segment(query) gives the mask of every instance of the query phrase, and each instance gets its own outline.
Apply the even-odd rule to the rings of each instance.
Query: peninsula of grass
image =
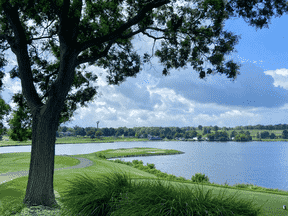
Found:
[[[54,171],[54,189],[62,197],[58,200],[65,206],[61,210],[63,216],[74,215],[252,215],[288,215],[288,211],[283,209],[283,205],[288,206],[288,192],[275,189],[268,189],[248,184],[237,184],[233,186],[210,183],[208,176],[195,174],[190,180],[162,172],[156,169],[154,164],[143,165],[142,161],[134,160],[130,162],[125,162],[121,160],[107,160],[107,158],[121,157],[133,154],[135,156],[152,152],[167,151],[171,153],[182,152],[175,150],[169,150],[150,148],[139,148],[125,149],[112,149],[86,154],[72,155],[76,157],[86,158],[93,161],[93,165],[86,168],[61,170]],[[21,212],[25,206],[22,202],[25,196],[28,179],[28,175],[0,184],[0,215],[12,215]],[[0,173],[13,172],[29,170],[30,157],[31,153],[8,153],[0,154]],[[79,161],[74,158],[62,156],[55,156],[55,168],[62,168],[78,165]]]

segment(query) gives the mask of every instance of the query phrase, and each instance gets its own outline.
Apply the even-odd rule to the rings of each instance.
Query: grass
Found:
[[[104,159],[119,156],[106,150],[103,151],[80,155],[75,155],[75,157],[82,157],[93,161],[93,165],[85,168],[70,170],[60,170],[54,172],[54,188],[61,196],[60,200],[64,207],[61,215],[182,215],[278,215],[285,212],[281,207],[288,203],[288,192],[275,189],[268,189],[250,185],[238,184],[234,186],[211,184],[208,178],[190,178],[195,180],[194,181],[168,174],[155,169],[154,164],[148,164],[144,166],[142,161],[134,160],[132,162],[126,162],[119,160],[111,161]],[[23,200],[25,196],[28,176],[23,176],[0,185],[0,215],[10,215],[21,212],[24,207]],[[0,169],[2,174],[4,168],[8,172],[25,170],[29,170],[30,153],[9,153],[0,155],[1,165]],[[60,156],[55,156],[55,168],[73,166],[80,162],[73,158]],[[5,166],[1,166],[5,161]]]

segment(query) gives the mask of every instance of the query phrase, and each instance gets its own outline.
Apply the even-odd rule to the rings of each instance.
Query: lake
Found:
[[[172,174],[178,177],[182,176],[187,179],[191,179],[192,175],[196,173],[202,173],[209,177],[210,182],[224,185],[227,179],[227,184],[231,186],[237,183],[252,184],[263,187],[288,191],[288,142],[282,142],[208,142],[204,141],[200,142],[162,141],[155,141],[151,142],[125,142],[105,143],[73,144],[56,144],[55,151],[56,155],[66,154],[69,155],[86,154],[109,149],[143,147],[147,147],[165,149],[173,149],[185,152],[185,154],[161,156],[131,157],[122,158],[123,161],[142,160],[144,165],[153,163],[157,169],[168,174]],[[0,147],[0,153],[31,152],[31,145],[27,146]]]

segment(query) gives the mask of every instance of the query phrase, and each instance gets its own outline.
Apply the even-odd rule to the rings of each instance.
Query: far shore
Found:
[[[156,142],[163,141],[161,142],[172,141],[184,141],[203,142],[203,141],[210,142],[241,142],[284,142],[288,141],[288,140],[284,139],[274,139],[276,140],[270,139],[252,140],[250,141],[236,141],[232,140],[224,141],[213,140],[215,141],[203,140],[185,139],[181,140],[173,139],[170,140],[165,138],[166,139],[160,140],[150,140],[147,138],[138,138],[126,137],[122,138],[122,137],[118,138],[110,137],[104,137],[92,139],[88,138],[82,138],[66,137],[57,138],[55,145],[56,144],[68,144],[89,143],[104,143],[125,142],[154,142],[158,141]],[[25,141],[27,142],[13,141],[7,141],[8,137],[7,136],[3,136],[3,138],[0,142],[0,147],[21,146],[31,145],[32,141],[30,140]]]

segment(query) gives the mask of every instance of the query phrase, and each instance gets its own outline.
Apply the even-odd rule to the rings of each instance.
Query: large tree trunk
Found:
[[[53,186],[54,164],[55,149],[56,133],[58,126],[59,117],[59,113],[63,109],[58,109],[52,108],[53,111],[47,109],[47,104],[35,110],[33,114],[32,135],[32,144],[30,164],[28,182],[26,190],[26,194],[23,202],[27,207],[36,206],[40,205],[52,207],[57,204],[55,198]]]

